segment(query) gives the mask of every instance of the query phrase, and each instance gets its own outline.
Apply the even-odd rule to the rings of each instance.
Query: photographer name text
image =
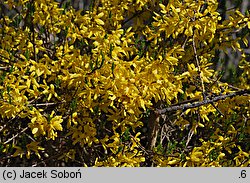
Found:
[[[14,170],[4,170],[2,174],[4,180],[9,180],[9,179],[13,180],[18,179],[45,179],[49,178],[70,179],[81,179],[82,177],[82,173],[79,168],[77,171],[73,171],[59,170],[53,169],[49,171],[44,170],[38,171],[29,171],[24,169],[20,171],[17,171],[13,169]]]

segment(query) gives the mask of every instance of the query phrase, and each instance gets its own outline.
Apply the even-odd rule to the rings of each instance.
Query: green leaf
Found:
[[[75,111],[77,106],[77,99],[74,98],[71,102],[70,107],[72,111]]]
[[[110,58],[112,56],[113,46],[114,45],[110,44],[110,48],[109,52]]]
[[[128,141],[130,138],[130,131],[129,133],[130,129],[131,128],[127,128],[123,134],[123,137],[124,141]]]

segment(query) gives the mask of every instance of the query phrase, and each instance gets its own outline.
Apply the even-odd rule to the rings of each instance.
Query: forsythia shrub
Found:
[[[3,165],[8,165],[45,166],[174,166],[250,166],[250,160],[250,103],[250,69],[249,54],[245,53],[245,48],[249,47],[250,16],[234,9],[229,10],[229,18],[223,19],[218,11],[218,2],[214,0],[157,0],[107,0],[91,1],[87,10],[73,8],[68,1],[57,2],[52,0],[7,0],[1,3],[0,39],[0,159]],[[219,61],[218,51],[226,52],[229,47],[242,53],[234,83],[229,83],[221,79],[224,70],[217,70],[216,66]],[[4,14],[3,7],[15,13]],[[237,37],[233,36],[237,32]]]

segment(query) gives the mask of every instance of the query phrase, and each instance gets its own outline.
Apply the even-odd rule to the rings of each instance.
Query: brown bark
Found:
[[[156,143],[159,130],[160,126],[159,127],[160,123],[159,125],[160,117],[160,115],[154,111],[153,113],[152,111],[152,115],[151,113],[149,118],[148,125],[148,142],[147,149],[149,150],[153,150],[154,146],[155,148]]]

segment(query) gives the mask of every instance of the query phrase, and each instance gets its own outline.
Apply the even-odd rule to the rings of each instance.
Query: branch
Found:
[[[211,99],[207,99],[202,101],[190,103],[191,104],[185,104],[172,106],[162,109],[156,109],[156,113],[161,114],[163,114],[167,112],[179,110],[184,110],[192,108],[195,108],[203,105],[210,104],[211,104],[220,100],[224,100],[224,99],[232,97],[246,94],[250,94],[250,90],[240,90],[242,91],[238,91],[231,93],[223,95],[217,96]]]
[[[7,67],[0,67],[0,70],[8,71],[11,67],[9,66],[5,66]]]
[[[36,47],[35,38],[35,31],[34,18],[35,17],[31,16],[31,25],[30,23],[31,28],[30,26],[32,33],[32,40],[33,48],[34,56],[34,60],[37,61]],[[31,11],[34,11],[33,14],[35,11],[35,3],[34,0],[30,1],[32,2],[32,7],[34,10]]]
[[[194,32],[193,35],[192,41],[193,43],[193,48],[195,56],[196,64],[197,64],[198,72],[201,83],[203,98],[205,101],[206,99],[206,97],[204,84],[203,79],[201,75],[201,69],[199,61],[197,52],[196,47],[194,36]]]
[[[47,103],[43,103],[35,104],[37,103],[33,104],[31,103],[27,105],[29,106],[42,107],[46,106],[45,107],[61,104],[66,102],[64,101],[60,101],[62,102],[57,102]]]
[[[21,131],[15,135],[11,138],[4,142],[3,144],[7,144],[11,141],[13,140],[21,134],[25,132],[28,128],[27,126],[26,128],[25,128]]]
[[[126,20],[123,21],[125,22],[122,22],[122,27],[127,23],[136,17],[142,14],[143,12],[144,14],[144,10],[141,10],[137,12],[130,17]]]

